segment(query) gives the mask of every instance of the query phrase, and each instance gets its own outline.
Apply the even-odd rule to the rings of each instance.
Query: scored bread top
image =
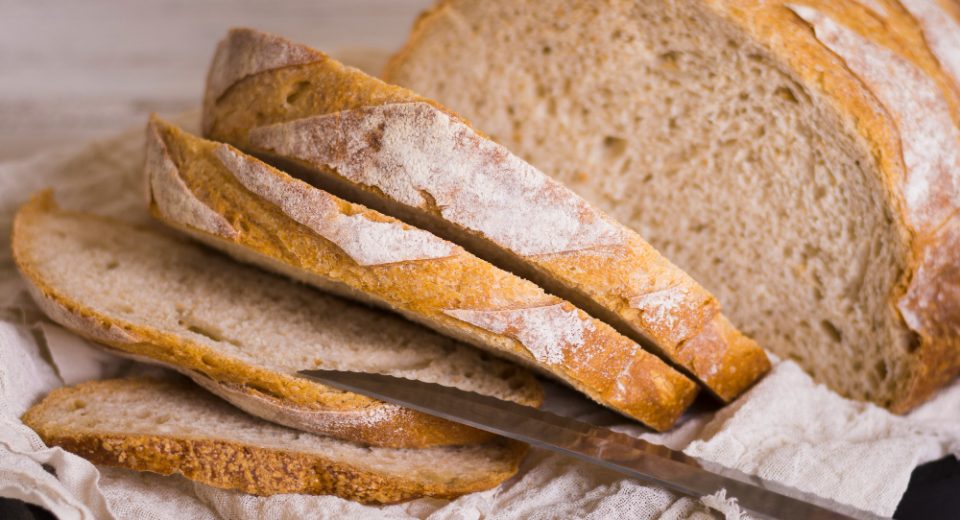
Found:
[[[562,379],[600,402],[660,430],[673,424],[697,393],[693,383],[635,343],[560,298],[549,295],[534,284],[479,259],[462,248],[395,219],[321,191],[227,145],[200,139],[154,118],[148,136],[152,145],[168,154],[186,191],[180,198],[199,200],[208,215],[199,217],[181,205],[166,204],[163,198],[152,197],[151,211],[162,220],[242,260],[255,263],[340,294],[386,307],[446,334],[509,357]],[[148,165],[146,175],[151,186],[166,170],[155,171]],[[233,228],[225,233],[217,223],[222,218]]]
[[[333,177],[321,181],[345,187],[366,204],[452,239],[498,264],[502,264],[577,305],[667,358],[724,400],[734,399],[770,368],[763,350],[726,321],[715,298],[636,234],[471,127],[467,122],[435,103],[344,66],[314,50],[288,42],[284,45],[298,55],[313,53],[314,61],[271,62],[272,68],[250,69],[230,66],[256,59],[239,55],[267,52],[284,39],[250,30],[232,30],[218,48],[211,71],[204,112],[205,130],[211,137]],[[235,77],[235,84],[224,90],[213,78]]]
[[[364,502],[394,502],[422,496],[451,497],[496,486],[516,473],[526,447],[503,439],[480,445],[407,449],[369,447],[285,428],[250,416],[213,397],[183,379],[131,378],[90,382],[55,390],[26,412],[22,421],[37,432],[47,445],[60,446],[96,463],[167,475],[175,473],[212,486],[261,495],[284,493],[330,494]]]
[[[530,373],[505,361],[497,360],[399,318],[333,297],[242,265],[191,244],[116,221],[58,210],[47,192],[21,208],[15,220],[13,246],[16,261],[36,301],[53,320],[86,337],[108,345],[112,352],[176,369],[249,412],[300,429],[381,446],[408,447],[473,443],[491,439],[488,433],[354,394],[337,390],[295,376],[298,370],[313,368],[378,372],[433,382],[535,406],[542,402],[541,388]]]

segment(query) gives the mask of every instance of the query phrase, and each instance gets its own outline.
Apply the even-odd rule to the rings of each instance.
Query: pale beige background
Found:
[[[108,135],[142,123],[151,110],[170,115],[198,105],[205,71],[215,44],[229,26],[249,26],[275,32],[328,51],[373,49],[394,50],[404,41],[417,14],[434,2],[425,0],[0,0],[0,161],[23,157],[41,150]]]

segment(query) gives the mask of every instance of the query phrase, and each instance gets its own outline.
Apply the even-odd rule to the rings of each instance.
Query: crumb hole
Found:
[[[820,324],[822,328],[833,341],[838,343],[842,341],[842,332],[835,324],[828,320],[821,320]]]
[[[115,260],[108,262],[105,267],[105,270],[109,271],[115,269],[119,266],[119,262]]]
[[[625,153],[627,145],[627,141],[622,138],[614,136],[606,136],[603,140],[604,156],[609,160],[620,158]]]
[[[296,104],[308,91],[311,84],[309,81],[301,81],[296,83],[288,93],[286,97],[286,104],[291,105]]]
[[[792,103],[798,103],[798,99],[792,90],[786,87],[782,86],[774,90],[774,95],[779,98]]]
[[[674,71],[678,69],[678,63],[677,65],[679,54],[677,51],[669,51],[659,55],[660,66],[665,70]]]
[[[86,408],[87,404],[85,401],[81,400],[77,399],[79,400],[74,400],[71,404],[69,409],[72,411],[80,410],[81,409]]]
[[[887,365],[885,361],[881,360],[876,363],[875,367],[875,371],[881,380],[886,380],[888,376],[888,369]]]

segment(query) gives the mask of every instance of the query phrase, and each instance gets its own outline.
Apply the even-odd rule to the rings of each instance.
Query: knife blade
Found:
[[[740,507],[756,518],[823,520],[846,519],[876,520],[883,517],[772,481],[766,480],[608,429],[512,402],[440,385],[379,374],[325,370],[303,370],[300,375],[329,386],[409,408],[573,457],[687,495],[699,498],[725,489],[728,496],[735,497]]]

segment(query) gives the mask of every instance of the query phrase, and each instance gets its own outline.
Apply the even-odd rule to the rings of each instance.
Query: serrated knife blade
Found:
[[[409,408],[573,457],[692,497],[703,497],[725,489],[728,496],[736,498],[740,507],[753,517],[789,520],[878,519],[883,517],[777,483],[744,473],[602,427],[511,402],[445,386],[378,374],[327,370],[303,370],[300,375],[329,386]]]

